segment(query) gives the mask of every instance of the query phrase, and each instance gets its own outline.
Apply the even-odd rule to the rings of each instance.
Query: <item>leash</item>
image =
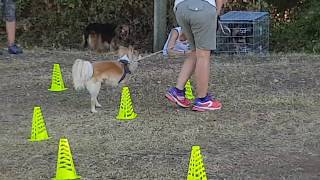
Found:
[[[138,62],[145,59],[153,56],[163,52],[163,50],[162,50],[155,52],[146,56],[142,57],[135,61],[139,61]]]
[[[232,33],[231,32],[230,28],[224,25],[219,21],[218,23],[220,27],[221,31],[224,35],[228,35]]]
[[[223,22],[222,24],[221,21],[220,16],[218,16],[217,21],[217,32],[220,27],[221,31],[224,35],[228,35],[231,34],[231,31],[229,27],[224,25],[223,26]]]

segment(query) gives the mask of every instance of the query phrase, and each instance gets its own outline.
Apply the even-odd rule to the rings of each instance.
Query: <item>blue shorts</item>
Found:
[[[10,22],[16,21],[16,4],[14,0],[1,0],[0,5],[1,3],[1,13],[2,11],[1,15],[2,15],[4,20]]]

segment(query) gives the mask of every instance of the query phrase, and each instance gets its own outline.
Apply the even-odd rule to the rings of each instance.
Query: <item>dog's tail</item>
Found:
[[[92,78],[93,74],[93,67],[91,63],[90,62],[79,59],[76,59],[72,67],[72,75],[74,87],[76,90],[80,90],[85,88],[86,83]]]

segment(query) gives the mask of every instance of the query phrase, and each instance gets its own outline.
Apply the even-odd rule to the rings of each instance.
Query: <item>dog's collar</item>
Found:
[[[126,77],[127,74],[131,74],[131,72],[128,66],[129,62],[129,59],[121,59],[120,57],[119,62],[120,62],[124,65],[123,68],[124,66],[124,71],[122,76],[120,80],[119,79],[118,84],[120,84],[122,80]]]
[[[120,63],[122,60],[122,62],[125,61],[128,63],[130,63],[130,60],[127,55],[125,55],[119,58]]]

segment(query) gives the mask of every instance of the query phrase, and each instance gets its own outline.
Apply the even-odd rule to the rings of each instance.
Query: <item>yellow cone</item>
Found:
[[[59,144],[58,158],[57,162],[56,177],[52,179],[57,180],[67,180],[80,179],[81,177],[76,174],[75,165],[74,167],[73,159],[69,144],[67,139],[65,138],[61,138]]]
[[[36,141],[41,141],[46,140],[50,138],[48,135],[45,122],[43,117],[42,112],[40,107],[34,107],[33,117],[32,124],[31,138],[28,140],[33,142]]]
[[[200,146],[193,146],[192,149],[189,165],[188,176],[187,180],[207,180],[207,178],[204,165],[203,163],[202,154],[201,156]]]
[[[186,93],[185,94],[187,99],[192,100],[196,98],[193,96],[193,92],[190,80],[188,80],[185,86],[186,90]]]
[[[54,64],[54,66],[52,76],[51,89],[50,87],[49,91],[54,91],[58,92],[59,91],[63,91],[67,89],[66,87],[65,89],[64,82],[62,76],[61,70],[60,69],[60,65],[58,64]]]
[[[120,120],[129,120],[133,119],[137,117],[137,114],[134,112],[132,103],[131,98],[130,92],[128,87],[123,87],[121,97],[120,107],[119,112],[116,118]]]

